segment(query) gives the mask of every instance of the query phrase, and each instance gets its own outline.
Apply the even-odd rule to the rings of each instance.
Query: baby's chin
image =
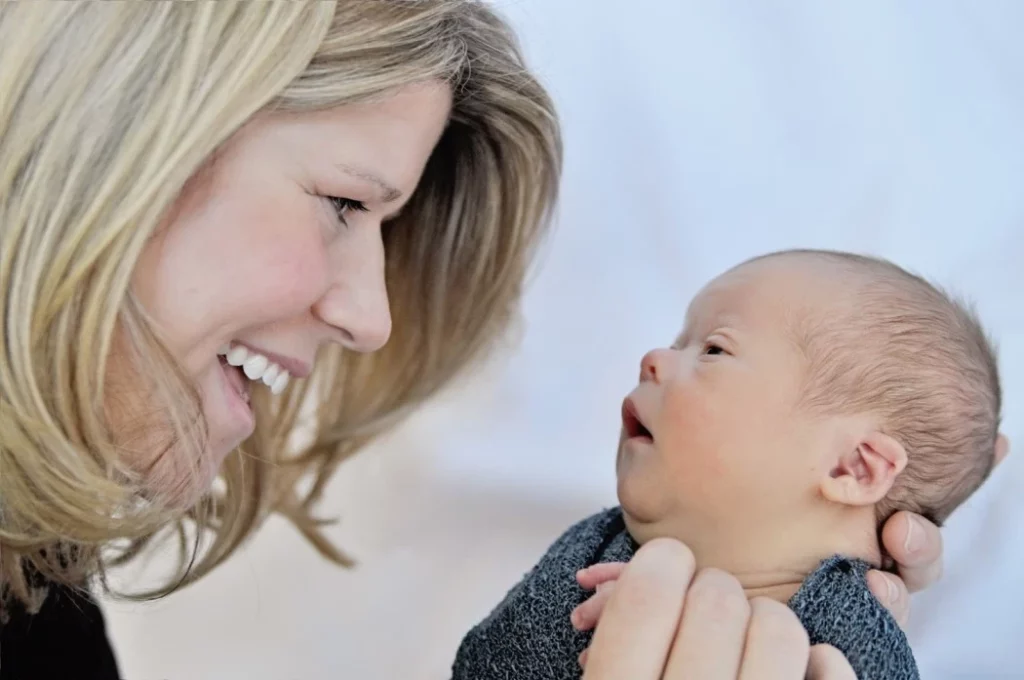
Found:
[[[629,476],[620,474],[618,478],[618,484],[617,495],[627,529],[632,537],[641,544],[658,537],[663,537],[667,535],[666,530],[671,516],[667,507],[662,507],[654,500],[655,494],[645,492],[639,484],[633,484]]]
[[[666,521],[657,519],[652,520],[632,513],[623,505],[622,512],[625,525],[629,534],[638,544],[642,545],[656,538],[674,538],[685,541],[682,537],[676,536],[670,529],[670,523]]]

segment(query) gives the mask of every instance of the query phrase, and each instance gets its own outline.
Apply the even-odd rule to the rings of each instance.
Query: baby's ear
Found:
[[[898,474],[907,466],[907,455],[905,449],[897,440],[881,432],[872,432],[861,439],[855,448],[844,453],[835,463],[828,476],[821,483],[821,490],[824,497],[833,502],[859,506],[875,504],[883,499],[892,487]]]

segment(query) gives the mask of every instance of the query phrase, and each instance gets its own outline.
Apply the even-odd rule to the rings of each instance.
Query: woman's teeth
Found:
[[[218,351],[218,355],[224,356],[229,365],[241,368],[248,379],[255,382],[261,382],[270,388],[272,394],[276,395],[281,393],[289,383],[290,373],[266,357],[241,346],[224,346]]]

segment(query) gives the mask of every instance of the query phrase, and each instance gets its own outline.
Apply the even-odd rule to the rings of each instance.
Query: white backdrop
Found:
[[[425,410],[407,426],[344,468],[323,509],[344,519],[331,533],[360,558],[359,569],[344,573],[318,559],[290,530],[274,521],[236,560],[199,585],[154,605],[107,604],[126,680],[196,679],[443,678],[458,641],[569,523],[614,501],[613,458],[621,396],[631,387],[643,351],[672,339],[689,298],[704,281],[748,256],[784,247],[831,247],[881,254],[971,295],[1002,346],[1007,433],[1024,447],[1024,267],[1024,41],[1024,4],[1016,0],[718,1],[502,0],[498,4],[520,30],[528,58],[551,89],[563,118],[567,155],[558,227],[529,290],[522,339],[510,356]],[[948,572],[941,584],[915,599],[911,636],[925,678],[1024,677],[1024,522],[1024,451],[1017,451],[973,501],[955,515],[946,530]]]

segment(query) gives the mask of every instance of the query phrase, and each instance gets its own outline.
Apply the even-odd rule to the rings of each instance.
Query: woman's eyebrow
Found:
[[[402,192],[375,174],[371,172],[353,167],[346,164],[337,164],[336,167],[343,172],[358,179],[369,182],[377,186],[381,190],[382,194],[379,200],[382,203],[389,203],[398,199],[402,196]]]

